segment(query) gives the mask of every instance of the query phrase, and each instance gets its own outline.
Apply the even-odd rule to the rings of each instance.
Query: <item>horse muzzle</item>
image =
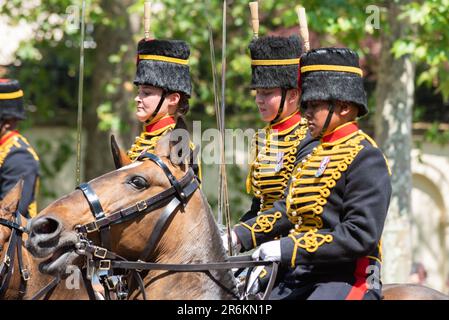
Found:
[[[59,274],[64,273],[67,266],[71,265],[79,255],[76,252],[76,244],[80,241],[77,232],[63,230],[63,225],[58,218],[50,216],[43,216],[41,217],[37,217],[29,221],[28,227],[29,231],[29,237],[25,244],[31,254],[38,258],[44,258],[49,257],[48,259],[42,262],[39,266],[41,272],[49,274]]]
[[[43,258],[52,254],[58,245],[61,238],[62,224],[57,218],[53,217],[43,216],[45,217],[37,217],[33,219],[28,222],[29,237],[26,243],[26,247],[30,252],[30,253],[39,258]]]

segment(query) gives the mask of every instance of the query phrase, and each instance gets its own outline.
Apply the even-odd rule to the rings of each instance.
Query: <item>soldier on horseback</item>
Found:
[[[244,251],[259,247],[253,254],[253,258],[280,262],[284,271],[271,295],[271,299],[379,299],[381,290],[380,276],[381,254],[381,236],[389,204],[391,192],[390,172],[384,156],[373,140],[358,128],[356,118],[366,115],[368,111],[362,75],[357,54],[349,49],[329,48],[312,50],[301,58],[302,99],[301,108],[308,121],[311,135],[320,140],[320,144],[295,167],[285,194],[285,199],[276,202],[272,208],[253,218],[234,227],[238,242]]]
[[[0,79],[0,150],[0,198],[4,198],[5,196],[14,186],[20,179],[24,179],[23,191],[20,200],[18,209],[21,214],[28,218],[36,215],[36,205],[35,196],[38,183],[39,171],[39,159],[36,153],[26,139],[16,129],[18,121],[25,119],[25,112],[23,104],[23,93],[17,80],[4,79]]]
[[[136,114],[137,119],[143,124],[143,130],[127,153],[130,159],[134,161],[144,152],[153,152],[156,145],[160,138],[176,127],[180,122],[189,109],[189,99],[191,95],[191,81],[188,60],[190,53],[190,48],[186,42],[178,40],[143,39],[138,43],[137,68],[134,84],[138,87],[138,94],[135,99],[137,109]],[[193,152],[191,162],[197,174],[199,174],[199,163],[193,163]],[[194,150],[192,142],[190,146]]]
[[[252,60],[252,79],[251,88],[257,91],[255,100],[262,119],[268,124],[254,136],[252,151],[254,158],[251,164],[247,180],[247,191],[252,193],[253,199],[251,209],[240,219],[244,221],[253,218],[259,213],[272,208],[274,202],[283,198],[284,191],[301,150],[311,142],[311,137],[307,133],[307,120],[300,115],[299,104],[301,91],[298,87],[298,75],[299,59],[302,53],[302,44],[298,36],[284,37],[276,37],[270,36],[253,40],[249,46]]]
[[[302,43],[298,36],[283,37],[277,36],[269,36],[254,39],[249,45],[252,61],[252,75],[251,88],[256,90],[256,101],[262,120],[268,124],[254,136],[251,151],[253,157],[246,182],[247,192],[253,195],[251,209],[239,220],[243,223],[254,219],[263,212],[272,209],[275,202],[284,198],[284,192],[295,166],[303,157],[309,153],[317,142],[308,134],[307,121],[300,113],[299,108],[301,89],[298,85],[299,63],[302,52]],[[232,231],[233,245],[239,250],[235,233]],[[225,234],[223,241],[227,247],[227,238]]]

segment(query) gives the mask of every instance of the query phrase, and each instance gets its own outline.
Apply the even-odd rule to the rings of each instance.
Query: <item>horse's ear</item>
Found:
[[[132,162],[123,150],[119,147],[114,135],[111,135],[111,142],[110,140],[111,145],[111,149],[114,162],[116,169],[118,169],[131,163]]]
[[[175,126],[174,130],[170,132],[161,138],[158,143],[155,149],[155,154],[161,157],[168,157],[173,164],[183,167],[190,156],[191,152],[190,147],[190,137],[187,128],[183,119],[179,117]]]
[[[17,210],[19,201],[21,197],[24,182],[23,179],[20,179],[13,188],[9,191],[8,192],[1,202],[1,207],[6,211],[11,214],[15,212]]]

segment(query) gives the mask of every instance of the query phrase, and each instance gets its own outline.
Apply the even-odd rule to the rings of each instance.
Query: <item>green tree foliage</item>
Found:
[[[35,32],[31,39],[22,43],[17,55],[15,66],[11,67],[12,73],[26,84],[30,104],[36,107],[31,123],[62,123],[75,128],[80,29],[73,28],[69,8],[81,5],[81,0],[55,0],[31,1],[9,0],[4,2],[0,10],[13,23],[24,20],[32,24]],[[298,32],[298,19],[294,8],[300,4],[307,9],[308,20],[314,46],[347,46],[357,50],[360,55],[366,59],[371,81],[376,78],[377,57],[371,50],[382,34],[391,32],[386,17],[386,1],[344,0],[306,0],[299,2],[288,0],[260,0],[260,35],[275,33],[290,34]],[[152,32],[156,38],[172,38],[183,39],[190,44],[192,53],[190,61],[194,92],[191,102],[191,119],[202,119],[204,129],[215,126],[212,66],[220,73],[221,67],[222,15],[222,0],[161,0],[153,2]],[[408,19],[412,26],[406,38],[397,39],[392,53],[397,57],[409,54],[417,63],[417,85],[429,88],[445,99],[438,103],[446,103],[449,99],[449,52],[446,47],[449,42],[449,0],[427,0],[423,1],[409,1],[397,19]],[[248,0],[228,0],[227,45],[227,66],[226,115],[228,128],[262,127],[249,86],[251,73],[249,53],[247,47],[252,38]],[[116,20],[104,13],[109,1],[87,0],[87,35],[85,89],[91,84],[93,73],[102,73],[94,64],[95,45],[94,32],[99,28],[115,28],[125,22],[118,16]],[[128,127],[116,107],[113,100],[120,92],[115,91],[120,84],[133,80],[112,78],[102,89],[105,99],[100,105],[88,107],[97,108],[98,130],[107,130]],[[133,1],[124,14],[132,16],[138,26],[133,40],[135,44],[143,35],[142,19],[144,0]],[[109,62],[133,72],[135,61],[127,61],[125,53],[135,52],[135,47],[123,46],[118,51],[108,55]],[[415,113],[416,120],[420,120],[425,112],[426,105],[421,102]],[[209,27],[212,31],[215,54],[215,61],[211,61],[211,49],[209,43]],[[85,90],[86,106],[90,103],[89,91]],[[375,105],[372,94],[368,99],[371,107]]]
[[[16,55],[23,66],[32,66],[32,68],[20,68],[20,75],[29,84],[32,76],[46,81],[39,81],[29,90],[34,104],[40,107],[39,117],[55,118],[55,106],[66,105],[75,110],[76,101],[75,90],[79,49],[79,30],[70,29],[67,11],[73,5],[80,7],[81,1],[58,0],[44,1],[36,7],[24,1],[15,0],[5,2],[1,10],[14,21],[24,19],[36,26],[36,36],[30,41],[24,42]],[[356,0],[345,1],[327,0],[323,1],[309,0],[296,3],[291,1],[260,0],[261,36],[287,28],[294,33],[298,24],[295,6],[299,4],[306,6],[310,30],[317,35],[316,46],[344,45],[355,49],[363,56],[370,55],[369,48],[364,42],[367,38],[378,38],[383,32],[389,32],[389,27],[384,18],[385,12],[382,1],[373,4],[372,1]],[[221,71],[221,53],[222,1],[215,0],[191,1],[161,0],[153,3],[152,32],[156,38],[177,38],[187,40],[193,49],[190,61],[194,85],[193,107],[210,116],[214,115],[211,65],[208,26],[213,30],[216,59],[214,64],[217,70]],[[393,52],[398,57],[408,53],[423,66],[417,77],[418,85],[424,84],[433,88],[447,101],[449,97],[449,53],[446,47],[449,42],[448,18],[449,0],[413,1],[403,7],[403,12],[397,19],[409,19],[415,27],[406,38],[398,39]],[[227,87],[226,98],[228,115],[238,114],[243,111],[255,113],[254,102],[249,89],[250,61],[247,46],[252,37],[247,0],[229,0],[227,35],[228,42]],[[106,18],[99,0],[87,0],[88,40],[92,40],[92,30],[102,25],[109,26],[122,22],[118,19]],[[139,0],[129,7],[128,13],[143,17],[143,0]],[[67,84],[71,81],[72,86],[53,86],[62,79],[54,78],[55,68],[67,76]],[[86,59],[88,80],[94,68],[88,55]],[[126,63],[121,58],[122,54],[118,52],[108,58],[112,61]],[[105,92],[118,84],[111,82],[111,86],[104,88]],[[135,34],[135,41],[142,37],[142,32]],[[379,19],[379,27],[374,26],[375,19]],[[105,122],[117,120],[107,116]],[[127,46],[125,50],[136,50]],[[42,66],[47,67],[42,70],[36,70]],[[233,125],[243,125],[238,121]],[[88,54],[94,50],[86,50]],[[375,70],[375,60],[372,66]],[[109,127],[103,123],[103,128]],[[128,67],[133,68],[132,62]]]

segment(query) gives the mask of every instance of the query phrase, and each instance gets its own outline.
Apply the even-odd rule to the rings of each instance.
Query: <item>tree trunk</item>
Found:
[[[121,143],[123,148],[128,148],[129,144],[136,133],[137,124],[129,107],[133,102],[134,95],[132,83],[135,71],[135,64],[136,44],[133,38],[133,32],[127,8],[132,4],[132,0],[102,0],[100,4],[104,13],[105,19],[109,19],[110,23],[103,23],[95,25],[94,37],[96,44],[92,72],[92,83],[88,90],[91,90],[91,102],[85,106],[84,127],[86,134],[86,142],[84,168],[84,179],[89,180],[114,169],[110,148],[110,133],[115,134],[119,141],[125,141],[126,145]],[[110,103],[108,113],[119,118],[125,130],[108,129],[103,131],[99,127],[100,120],[98,114],[98,107],[105,103]],[[111,55],[118,55],[120,59],[111,59]]]
[[[382,35],[382,48],[376,93],[376,114],[375,121],[376,139],[388,159],[392,174],[392,185],[393,191],[388,215],[383,235],[384,261],[382,270],[384,283],[399,282],[407,282],[411,267],[411,234],[410,225],[412,180],[411,165],[412,131],[412,110],[414,99],[414,89],[415,65],[407,55],[396,60],[391,52],[394,42],[403,36],[410,26],[404,21],[399,21],[397,18],[400,12],[400,5],[406,1],[392,2],[388,3],[388,20],[390,31]]]

